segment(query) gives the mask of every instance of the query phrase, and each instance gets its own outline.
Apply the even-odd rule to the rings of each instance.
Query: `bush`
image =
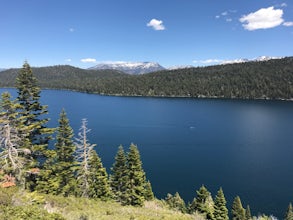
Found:
[[[13,195],[17,192],[17,188],[16,187],[4,188],[0,187],[0,205],[3,206],[7,206],[12,205],[12,203]]]

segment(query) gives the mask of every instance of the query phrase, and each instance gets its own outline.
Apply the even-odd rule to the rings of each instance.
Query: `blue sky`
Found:
[[[293,2],[288,0],[196,0],[38,0],[0,0],[0,68],[20,67],[26,59],[33,66],[46,66],[64,64],[85,68],[93,66],[100,62],[109,61],[150,61],[157,62],[166,67],[178,65],[211,65],[242,58],[252,59],[263,55],[276,57],[293,55]]]

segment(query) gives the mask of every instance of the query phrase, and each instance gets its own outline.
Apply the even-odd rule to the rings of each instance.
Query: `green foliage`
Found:
[[[88,160],[89,168],[89,198],[98,198],[104,200],[108,200],[112,197],[112,193],[110,189],[110,183],[109,185],[108,175],[105,168],[103,166],[101,159],[98,155],[95,150],[92,149],[90,153],[89,162]]]
[[[155,198],[154,197],[152,190],[150,181],[146,181],[145,173],[142,167],[142,163],[140,158],[140,154],[136,145],[132,144],[131,143],[127,157],[124,151],[123,146],[119,146],[117,153],[115,157],[115,161],[111,169],[112,173],[110,176],[110,182],[111,188],[114,194],[114,198],[122,204],[125,205],[142,206],[145,200],[149,201]]]
[[[36,206],[4,206],[0,207],[0,219],[11,220],[19,219],[24,220],[64,220],[66,219],[59,214],[55,213],[51,214],[46,211],[41,209]]]
[[[55,150],[52,154],[50,158],[46,161],[40,175],[39,174],[37,189],[41,192],[51,193],[56,194],[61,194],[65,196],[74,195],[76,182],[75,178],[76,164],[74,156],[75,150],[75,146],[73,142],[73,131],[69,123],[65,110],[61,111],[59,121],[59,125],[57,128],[57,133],[56,137]]]
[[[187,209],[186,211],[186,206],[184,201],[180,196],[178,192],[177,191],[174,195],[174,196],[168,193],[166,198],[165,199],[166,203],[168,204],[170,208],[181,212],[184,213],[186,213]]]
[[[228,214],[228,210],[226,206],[226,200],[222,188],[220,188],[214,200],[214,219],[217,220],[227,220],[229,219]]]
[[[239,196],[236,196],[234,200],[232,206],[231,212],[232,216],[232,220],[246,220],[245,211],[245,209],[243,207]]]
[[[135,206],[142,206],[145,200],[145,188],[146,180],[145,173],[142,167],[142,163],[140,158],[140,154],[136,145],[132,144],[131,144],[129,148],[129,151],[127,155],[127,171],[128,175],[127,196],[127,204]]]
[[[7,206],[12,205],[13,196],[16,192],[17,191],[17,187],[4,188],[0,187],[0,206]]]
[[[127,202],[126,195],[128,180],[128,172],[126,155],[122,145],[120,145],[118,149],[117,153],[115,157],[115,161],[111,169],[110,181],[110,185],[112,190],[113,191],[115,200],[123,204]]]
[[[145,184],[145,198],[147,201],[151,201],[155,198],[154,194],[152,190],[152,187],[150,181],[147,181]]]
[[[248,220],[252,219],[252,217],[250,207],[248,204],[247,207],[245,210],[245,214],[246,220]]]
[[[289,205],[285,215],[285,220],[293,220],[293,212],[292,203],[289,203]]]
[[[0,107],[0,166],[4,174],[11,175],[16,178],[16,183],[19,185],[23,185],[25,176],[24,175],[25,166],[28,164],[30,157],[29,141],[27,137],[29,132],[28,127],[23,125],[25,117],[21,117],[18,111],[19,105],[15,100],[11,100],[11,96],[8,92],[4,92],[1,96]]]
[[[152,96],[203,97],[215,98],[213,97],[252,99],[260,98],[281,99],[289,99],[293,97],[293,57],[289,57],[281,59],[271,60],[263,62],[249,62],[245,63],[192,68],[162,71],[140,75],[130,75],[124,74],[111,70],[84,70],[68,66],[60,66],[37,68],[33,68],[41,88],[67,89],[93,93],[112,95]],[[0,87],[9,87],[13,86],[17,71],[16,69],[12,69],[1,72],[0,77]]]
[[[203,184],[197,192],[196,190],[196,197],[190,205],[189,208],[189,212],[192,213],[193,213],[197,212],[203,214],[208,219],[213,219],[214,217],[213,212],[214,214],[214,203],[210,192],[208,191],[204,185]]]
[[[25,117],[23,124],[26,126],[30,127],[29,138],[32,145],[32,149],[31,149],[33,157],[39,161],[35,161],[39,163],[42,159],[46,158],[46,152],[52,129],[48,129],[45,125],[49,120],[43,116],[48,113],[47,110],[47,106],[42,106],[40,102],[40,89],[37,84],[37,78],[33,75],[32,70],[29,64],[25,62],[16,79],[16,86],[18,91],[18,95],[17,100],[20,106],[19,107],[20,115]]]

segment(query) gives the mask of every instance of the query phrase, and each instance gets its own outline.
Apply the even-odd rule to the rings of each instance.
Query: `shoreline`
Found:
[[[44,90],[69,91],[96,95],[104,96],[121,97],[131,97],[136,98],[134,97],[149,98],[168,98],[172,99],[173,98],[184,99],[188,99],[209,100],[207,99],[216,100],[237,100],[242,101],[240,100],[247,101],[279,101],[292,102],[293,98],[288,99],[280,98],[274,99],[266,97],[260,98],[250,98],[230,97],[224,97],[210,96],[198,95],[197,97],[193,96],[181,96],[173,95],[169,96],[163,95],[151,95],[153,96],[147,95],[137,95],[117,94],[109,94],[93,92],[89,92],[85,91],[70,89],[50,88],[41,88],[40,86],[41,91]],[[17,89],[14,87],[0,87],[0,89]]]

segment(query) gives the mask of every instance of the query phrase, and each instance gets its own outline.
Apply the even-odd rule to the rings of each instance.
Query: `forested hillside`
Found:
[[[259,62],[249,62],[245,63],[181,69],[160,71],[138,76],[129,75],[112,70],[85,70],[69,66],[59,66],[36,68],[32,68],[42,88],[66,89],[110,95],[143,96],[196,97],[212,97],[255,99],[264,98],[273,99],[293,99],[293,57]],[[18,69],[10,69],[0,73],[0,87],[13,87]]]

